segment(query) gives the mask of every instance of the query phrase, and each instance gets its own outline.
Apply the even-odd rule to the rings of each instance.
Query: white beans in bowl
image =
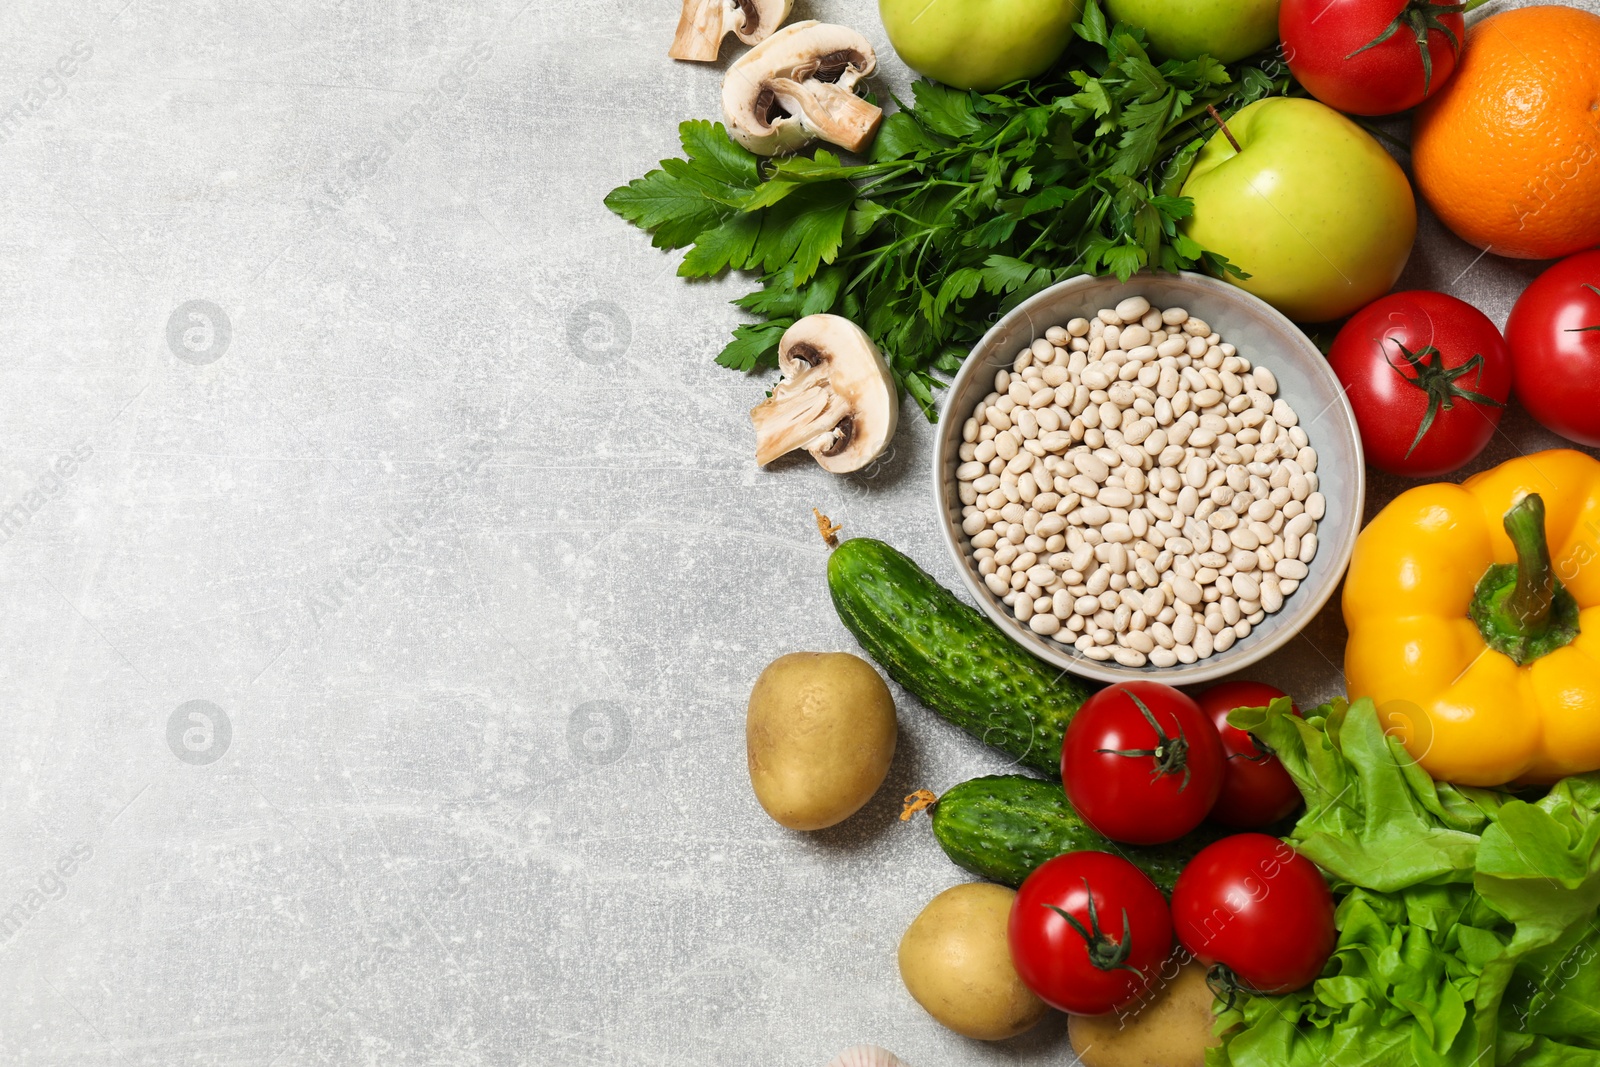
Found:
[[[956,478],[968,551],[984,583],[1035,633],[1070,646],[1088,658],[1132,667],[1186,665],[1227,650],[1296,591],[1317,551],[1317,525],[1327,506],[1318,488],[1317,455],[1294,410],[1279,397],[1273,372],[1253,365],[1183,308],[1154,309],[1144,297],[1130,297],[1113,308],[1051,328],[995,377],[994,387],[963,425]]]

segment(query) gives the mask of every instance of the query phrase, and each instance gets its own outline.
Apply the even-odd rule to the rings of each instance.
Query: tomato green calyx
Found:
[[[1459,383],[1460,379],[1473,374],[1477,374],[1477,383],[1481,384],[1485,360],[1480,352],[1455,369],[1445,367],[1443,354],[1432,344],[1414,353],[1398,340],[1389,338],[1399,350],[1414,376],[1408,377],[1400,366],[1389,360],[1389,365],[1402,380],[1426,393],[1428,397],[1428,406],[1416,436],[1406,454],[1408,460],[1434,424],[1440,412],[1453,410],[1456,400],[1461,399],[1492,407],[1505,407],[1504,403],[1484,394],[1464,388]]]
[[[1276,756],[1276,750],[1253,734],[1249,734],[1256,755],[1248,755],[1242,752],[1232,754],[1229,759],[1237,758],[1256,764],[1266,763]]]
[[[1388,41],[1404,29],[1409,29],[1413,35],[1420,52],[1424,75],[1424,98],[1431,93],[1432,60],[1428,42],[1431,31],[1438,30],[1446,36],[1457,56],[1461,54],[1462,44],[1455,31],[1442,21],[1441,15],[1465,13],[1471,5],[1463,3],[1451,4],[1434,3],[1430,0],[1406,0],[1404,7],[1384,31],[1370,42],[1346,56],[1346,61]]]
[[[1225,1010],[1232,1010],[1240,994],[1247,991],[1233,971],[1224,964],[1218,963],[1207,969],[1205,982],[1215,998],[1223,1002]]]
[[[1132,951],[1131,921],[1127,909],[1122,909],[1123,930],[1120,942],[1114,940],[1101,929],[1092,892],[1086,878],[1084,882],[1089,916],[1088,929],[1073,916],[1058,906],[1049,904],[1044,905],[1059,915],[1085,940],[1090,964],[1103,971],[1125,970],[1135,974],[1141,974],[1138,969],[1127,963]]]
[[[1517,563],[1492,565],[1478,583],[1469,613],[1488,646],[1510,657],[1518,666],[1524,666],[1571,643],[1579,634],[1579,604],[1554,573],[1545,527],[1545,508],[1540,494],[1528,494],[1504,516],[1504,525],[1517,553]]]
[[[1183,777],[1179,789],[1180,793],[1188,787],[1192,774],[1187,760],[1189,744],[1180,727],[1176,738],[1169,738],[1146,704],[1130,690],[1124,689],[1123,693],[1133,701],[1157,735],[1157,746],[1152,749],[1096,749],[1099,754],[1113,754],[1126,757],[1152,757],[1155,762],[1152,775],[1152,780],[1181,771]]]
[[[1570,328],[1563,332],[1579,332],[1600,331],[1600,323],[1584,327]],[[1588,283],[1584,283],[1583,287],[1600,296],[1600,288]]]

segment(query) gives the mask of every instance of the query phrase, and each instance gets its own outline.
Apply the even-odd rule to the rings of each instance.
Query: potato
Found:
[[[794,653],[777,659],[762,672],[750,696],[747,718],[747,752],[749,775],[758,801],[774,820],[794,830],[815,830],[833,826],[858,811],[883,783],[896,747],[896,712],[888,688],[871,665],[853,655],[841,653]]]
[[[1013,967],[1006,932],[1015,891],[992,883],[970,883],[953,887],[936,896],[910,925],[900,943],[898,955],[901,977],[911,995],[937,1022],[964,1036],[984,1040],[1004,1040],[1032,1028],[1048,1013],[1049,1007],[1026,987]]]
[[[1214,997],[1206,983],[1205,967],[1193,961],[1182,966],[1174,978],[1163,981],[1148,999],[1123,1011],[1095,1017],[1075,1016],[1069,1020],[1069,1038],[1084,1067],[1204,1067],[1205,1050],[1221,1043],[1212,1033]]]

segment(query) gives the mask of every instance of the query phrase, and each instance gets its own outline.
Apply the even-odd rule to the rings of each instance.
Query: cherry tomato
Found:
[[[1194,701],[1169,685],[1140,681],[1117,685],[1096,694],[1085,703],[1069,725],[1063,744],[1062,775],[1069,801],[1088,824],[1113,841],[1145,845],[1173,841],[1199,826],[1214,805],[1222,787],[1225,757],[1216,729]]]
[[[1297,80],[1318,100],[1338,110],[1359,115],[1386,115],[1412,108],[1438,91],[1454,72],[1465,36],[1464,15],[1448,0],[1282,0],[1278,24],[1287,62]]]
[[[1491,320],[1470,305],[1446,294],[1428,291],[1409,291],[1388,295],[1357,312],[1338,333],[1328,358],[1354,409],[1368,463],[1387,472],[1416,478],[1440,476],[1461,468],[1479,454],[1495,433],[1511,390],[1512,362],[1509,348]]]
[[[1008,940],[1014,967],[1025,984],[1044,1001],[1059,1010],[1086,1015],[1104,1014],[1126,1006],[1140,998],[1172,951],[1172,919],[1164,896],[1148,877],[1129,861],[1106,853],[1085,851],[1058,855],[1034,871],[1019,889],[1009,917]]]
[[[1173,920],[1180,943],[1218,977],[1259,993],[1284,994],[1306,987],[1318,977],[1337,943],[1333,897],[1320,870],[1286,843],[1267,835],[1250,833],[1225,838],[1200,851],[1179,876],[1172,898]]]
[[[1516,394],[1535,419],[1558,434],[1589,447],[1600,447],[1600,250],[1580,253],[1558,262],[1537,278],[1519,298],[1507,322],[1506,337],[1513,355]]]
[[[1297,808],[1302,800],[1301,793],[1277,757],[1251,734],[1228,723],[1227,717],[1234,709],[1264,707],[1288,695],[1273,687],[1260,683],[1237,681],[1216,685],[1202,692],[1195,700],[1216,726],[1226,755],[1226,768],[1220,796],[1209,814],[1212,820],[1234,829],[1260,829],[1280,821]]]

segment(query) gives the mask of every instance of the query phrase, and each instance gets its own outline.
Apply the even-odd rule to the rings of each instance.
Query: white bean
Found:
[[[1280,560],[1273,570],[1279,578],[1298,582],[1306,577],[1309,572],[1308,566],[1297,558]]]
[[[1144,297],[1130,297],[1117,306],[1049,328],[994,375],[993,387],[963,424],[956,476],[962,523],[985,586],[1034,632],[1071,646],[1084,656],[1134,665],[1192,663],[1228,648],[1283,603],[1308,573],[1327,503],[1317,486],[1317,455],[1270,369],[1258,367],[1185,309],[1155,310]]]
[[[1110,469],[1107,463],[1091,452],[1085,452],[1074,457],[1078,471],[1087,475],[1098,483],[1104,483],[1109,475]]]
[[[1099,503],[1109,508],[1128,508],[1133,504],[1134,494],[1124,487],[1108,486],[1098,491],[1096,498]]]
[[[1135,322],[1142,318],[1151,308],[1149,301],[1141,296],[1133,296],[1121,301],[1114,310],[1115,317],[1123,322]]]

